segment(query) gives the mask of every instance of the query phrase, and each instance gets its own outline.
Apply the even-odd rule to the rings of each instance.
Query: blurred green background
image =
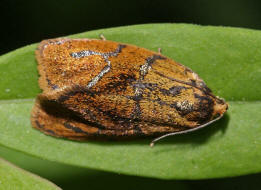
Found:
[[[0,17],[2,25],[0,32],[1,33],[0,54],[3,54],[20,47],[46,39],[102,28],[147,23],[189,23],[205,25],[216,25],[242,27],[256,29],[261,29],[261,1],[255,0],[190,0],[176,1],[172,0],[145,0],[141,1],[137,0],[126,1],[118,0],[74,0],[59,0],[53,1],[49,0],[41,1],[25,0],[27,1],[17,0],[10,1],[6,0],[2,0],[0,6],[1,6]],[[73,167],[42,160],[8,149],[4,147],[0,147],[0,156],[23,168],[48,179],[64,189],[135,189],[184,189],[260,189],[261,185],[260,178],[260,174],[223,179],[201,180],[196,181],[178,180],[179,181],[171,180],[167,181],[116,174]]]

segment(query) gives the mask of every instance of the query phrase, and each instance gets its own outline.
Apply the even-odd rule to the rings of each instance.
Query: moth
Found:
[[[39,83],[42,93],[38,95],[31,113],[31,122],[34,128],[38,129],[48,135],[75,140],[104,139],[120,139],[152,136],[157,138],[152,141],[151,146],[158,140],[164,137],[193,131],[206,126],[221,118],[228,108],[228,104],[222,99],[214,95],[201,78],[190,69],[164,56],[160,52],[155,52],[136,46],[100,39],[76,39],[59,38],[41,41],[36,51],[36,57],[40,76]]]

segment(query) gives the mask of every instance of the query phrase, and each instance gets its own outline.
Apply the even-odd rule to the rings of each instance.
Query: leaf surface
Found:
[[[60,190],[60,188],[56,186],[52,183],[46,180],[15,166],[15,165],[12,164],[0,158],[0,189],[5,190],[11,190],[15,189],[26,190],[30,189],[39,190]]]

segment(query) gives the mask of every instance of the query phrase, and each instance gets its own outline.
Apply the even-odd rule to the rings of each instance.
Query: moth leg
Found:
[[[158,53],[161,54],[162,54],[162,49],[160,48],[158,48]]]
[[[99,35],[99,36],[101,40],[105,41],[106,39],[104,35],[102,34]]]

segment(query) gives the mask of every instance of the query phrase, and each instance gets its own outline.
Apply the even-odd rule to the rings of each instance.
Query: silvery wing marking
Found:
[[[103,58],[108,57],[106,58],[116,56],[120,53],[122,49],[126,47],[126,45],[124,45],[120,44],[114,52],[112,52],[102,53],[89,50],[85,50],[78,52],[74,52],[70,54],[72,57],[77,58],[87,57],[93,55],[101,55]]]
[[[166,59],[166,58],[159,55],[155,55],[148,57],[143,65],[140,66],[139,77],[136,82],[133,86],[134,91],[134,95],[133,100],[135,100],[135,106],[132,114],[134,118],[139,118],[141,113],[140,106],[140,101],[143,97],[143,92],[146,87],[143,82],[143,81],[145,77],[148,73],[152,66],[152,64],[154,64],[156,60],[161,59],[161,60]]]
[[[74,52],[70,54],[73,58],[80,59],[78,58],[86,57],[94,55],[98,55],[102,56],[102,57],[107,64],[108,65],[104,67],[101,72],[97,75],[88,83],[87,88],[89,89],[93,86],[102,78],[105,73],[109,72],[111,67],[110,62],[108,59],[110,57],[114,57],[118,55],[121,51],[122,49],[126,47],[126,45],[124,45],[120,44],[114,52],[112,52],[102,53],[89,50],[85,50],[78,52]]]
[[[110,61],[109,63],[108,61],[109,65],[105,66],[100,73],[96,76],[88,83],[87,88],[89,89],[93,86],[102,78],[105,73],[109,72],[109,71],[111,67],[110,66]]]
[[[78,60],[78,58],[87,57],[93,55],[99,55],[103,56],[104,54],[105,53],[96,52],[88,50],[84,50],[79,52],[74,52],[70,54],[73,58],[77,58]]]

